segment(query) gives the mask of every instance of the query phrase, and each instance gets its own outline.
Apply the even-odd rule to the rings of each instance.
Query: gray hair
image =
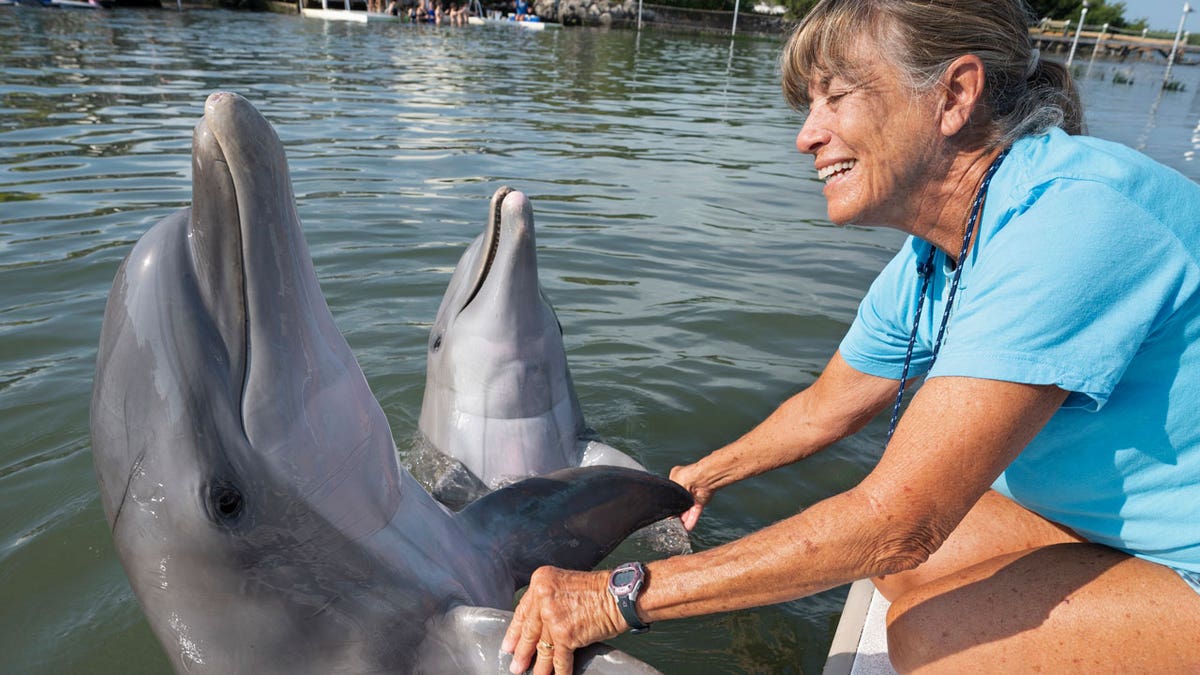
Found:
[[[1083,133],[1083,113],[1077,90],[1065,66],[1040,59],[1029,38],[1029,13],[1021,0],[821,0],[792,33],[780,57],[784,95],[790,106],[805,112],[810,104],[808,88],[815,75],[841,77],[852,82],[861,81],[870,65],[854,58],[857,43],[865,36],[887,52],[888,59],[899,69],[909,89],[917,94],[932,89],[954,60],[969,53],[978,56],[985,66],[985,86],[981,102],[987,112],[988,136],[993,146],[1006,146],[1020,137],[1059,127],[1073,134]]]

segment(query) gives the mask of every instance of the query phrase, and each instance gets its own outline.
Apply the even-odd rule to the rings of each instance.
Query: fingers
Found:
[[[509,671],[515,675],[526,672],[538,657],[537,648],[542,629],[540,616],[536,609],[530,610],[532,603],[528,592],[519,604],[502,643],[502,650],[514,654]]]
[[[679,517],[685,529],[689,532],[693,530],[699,519],[705,505],[712,494],[693,486],[690,473],[694,472],[696,464],[686,466],[675,466],[670,473],[670,479],[678,483],[690,492],[694,500],[694,504]]]
[[[606,572],[574,572],[542,566],[532,574],[529,586],[518,605],[501,645],[503,651],[514,654],[509,670],[515,674],[524,672],[532,666],[534,675],[570,675],[574,665],[574,650],[618,634],[624,628],[616,623],[620,617],[606,588],[607,576]]]
[[[552,653],[553,663],[553,671],[554,675],[573,675],[574,653],[572,649],[555,646]]]

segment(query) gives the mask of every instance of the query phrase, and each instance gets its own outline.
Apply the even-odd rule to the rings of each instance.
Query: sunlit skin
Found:
[[[786,602],[870,576],[893,603],[889,619],[889,645],[894,664],[903,672],[1072,671],[1098,668],[1116,672],[1200,672],[1200,598],[1169,569],[1085,541],[988,489],[995,479],[1056,412],[1068,394],[1060,388],[963,377],[930,378],[914,396],[880,462],[859,485],[736,541],[699,553],[653,561],[635,609],[645,623]],[[985,66],[971,54],[953,61],[931,92],[917,95],[904,88],[896,71],[868,41],[858,53],[867,65],[859,82],[819,76],[808,85],[812,108],[796,140],[799,151],[813,156],[815,170],[850,167],[830,177],[824,189],[832,222],[898,228],[924,239],[957,258],[972,200],[998,148],[989,146],[986,110],[981,107]],[[835,353],[821,375],[744,436],[689,465],[673,468],[671,478],[690,490],[697,503],[681,519],[692,530],[706,505],[721,488],[809,456],[858,431],[892,403],[898,382],[858,372]],[[606,588],[607,571],[577,572],[542,567],[535,573],[504,638],[503,649],[514,654],[511,672],[572,673],[572,650],[628,630]],[[1129,640],[1130,629],[1156,626]]]

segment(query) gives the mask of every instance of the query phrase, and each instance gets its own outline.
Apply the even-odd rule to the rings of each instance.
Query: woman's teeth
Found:
[[[838,174],[849,170],[855,166],[857,160],[848,160],[830,165],[823,168],[818,171],[818,178],[821,180],[826,180]]]

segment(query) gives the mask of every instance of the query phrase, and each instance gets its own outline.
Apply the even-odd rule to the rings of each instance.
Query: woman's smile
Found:
[[[852,159],[834,163],[818,169],[818,178],[827,183],[844,175],[852,169],[857,164],[857,160]]]

